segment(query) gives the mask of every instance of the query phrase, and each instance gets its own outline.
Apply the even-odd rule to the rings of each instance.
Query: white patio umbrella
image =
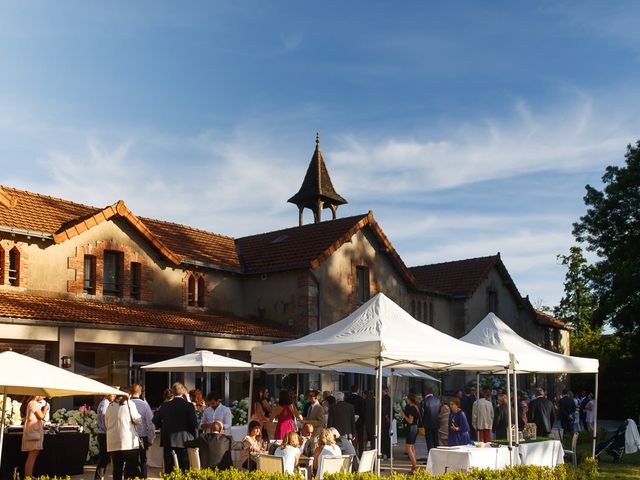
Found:
[[[236,371],[247,371],[251,370],[251,364],[225,356],[214,354],[213,352],[205,350],[202,350],[167,360],[147,365],[141,368],[147,371],[162,372],[194,372],[198,373]]]
[[[12,351],[0,352],[0,389],[3,394],[2,411],[2,418],[0,422],[0,453],[2,449],[4,437],[6,399],[8,394],[17,395],[35,395],[49,397],[56,397],[78,395],[105,395],[109,394],[120,395],[122,391],[96,381]]]

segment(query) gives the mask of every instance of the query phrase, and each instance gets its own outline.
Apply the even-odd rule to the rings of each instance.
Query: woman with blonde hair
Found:
[[[281,444],[274,453],[275,456],[284,457],[284,473],[289,474],[293,474],[298,463],[301,453],[298,447],[299,443],[299,438],[297,432],[290,431],[285,434]]]
[[[317,470],[321,456],[333,456],[342,454],[340,448],[336,444],[332,430],[330,428],[326,428],[321,431],[318,442],[318,446],[315,448],[313,456],[313,466],[314,470]]]
[[[21,450],[28,453],[24,468],[25,472],[24,478],[33,477],[33,471],[37,457],[43,448],[44,430],[44,420],[49,409],[48,403],[43,407],[39,402],[45,397],[37,396],[32,396],[25,402],[21,408],[21,412],[24,423]]]

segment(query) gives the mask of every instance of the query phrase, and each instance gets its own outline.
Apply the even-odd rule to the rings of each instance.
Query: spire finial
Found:
[[[320,141],[319,132],[317,132],[316,137],[316,145],[318,149],[319,147]]]

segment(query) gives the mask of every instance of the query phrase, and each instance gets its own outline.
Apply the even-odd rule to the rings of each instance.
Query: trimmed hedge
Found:
[[[379,477],[371,473],[360,474],[354,473],[330,474],[325,475],[324,480],[379,480],[383,479],[398,480],[595,480],[598,476],[598,466],[596,461],[588,458],[574,470],[571,465],[567,464],[560,465],[555,468],[519,465],[501,470],[483,469],[471,469],[468,473],[458,472],[453,472],[437,475],[432,475],[422,468],[411,474],[395,473],[387,477]],[[302,479],[302,477],[277,474],[267,474],[259,471],[247,472],[234,469],[220,471],[216,470],[205,469],[199,470],[175,471],[169,474],[161,474],[163,480],[285,480]],[[66,477],[56,477],[40,476],[32,480],[58,480]],[[70,480],[70,476],[65,479]]]

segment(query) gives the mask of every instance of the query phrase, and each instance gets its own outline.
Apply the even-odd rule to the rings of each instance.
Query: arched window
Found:
[[[205,305],[206,290],[204,276],[203,278],[202,276],[198,278],[197,285],[197,303],[198,307],[204,307]]]
[[[19,286],[20,282],[20,253],[17,247],[15,247],[9,251],[9,284],[13,286]]]
[[[194,306],[196,301],[196,281],[194,276],[190,275],[188,279],[187,303],[190,306]]]

